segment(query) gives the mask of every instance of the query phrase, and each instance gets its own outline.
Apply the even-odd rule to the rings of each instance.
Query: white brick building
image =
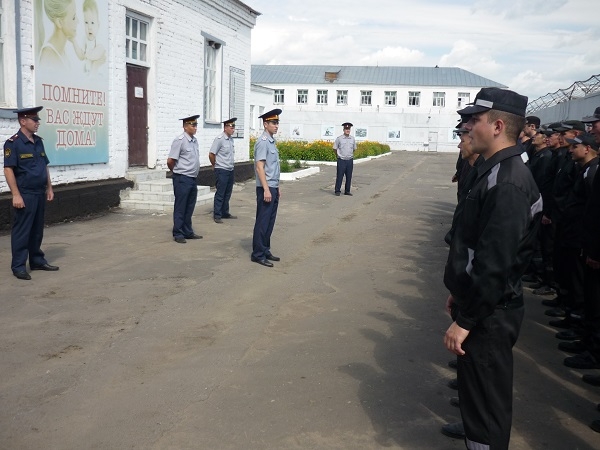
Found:
[[[93,60],[86,46],[84,57],[78,55],[74,44],[55,52],[69,64],[70,71],[57,63],[45,64],[44,50],[56,32],[54,22],[44,8],[46,0],[0,0],[1,59],[0,76],[0,141],[4,141],[19,129],[13,109],[40,104],[44,106],[39,134],[44,138],[51,161],[51,177],[55,185],[122,178],[130,167],[166,168],[166,159],[173,138],[183,130],[179,118],[194,114],[201,114],[197,137],[200,142],[202,165],[208,165],[208,151],[213,139],[222,129],[220,121],[234,115],[238,117],[238,142],[235,147],[238,161],[248,161],[251,31],[259,14],[239,0],[151,0],[96,0],[100,28],[95,41],[105,47],[104,59]],[[84,24],[83,0],[73,0],[78,22],[76,39],[83,47],[87,45]],[[94,111],[102,118],[100,125],[82,117]],[[96,92],[106,101],[96,106],[88,99]],[[8,190],[3,173],[0,172],[0,193]],[[56,120],[62,107],[65,119],[62,124]],[[83,143],[83,135],[93,137]],[[100,68],[93,72],[95,62]]]
[[[473,100],[477,92],[483,87],[507,87],[495,82],[459,68],[419,67],[299,66],[252,65],[252,83],[274,89],[271,107],[282,108],[281,123],[278,134],[282,138],[293,138],[311,141],[317,139],[333,140],[342,133],[341,123],[348,121],[353,123],[356,138],[388,143],[393,150],[457,151],[458,139],[452,134],[458,118],[456,110]]]

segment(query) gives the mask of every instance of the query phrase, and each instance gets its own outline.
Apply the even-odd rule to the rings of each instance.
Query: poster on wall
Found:
[[[448,130],[448,140],[450,143],[454,143],[458,144],[460,142],[460,138],[456,131],[456,129],[452,129]]]
[[[368,139],[368,127],[364,127],[358,126],[355,129],[355,139],[358,140],[364,140]]]
[[[303,124],[291,124],[290,127],[290,137],[293,139],[303,139],[304,135],[303,130]]]
[[[108,162],[108,106],[107,102],[108,80],[108,15],[107,2],[100,0],[36,0],[34,16],[35,34],[34,44],[35,60],[36,105],[45,107],[40,113],[42,120],[39,134],[44,138],[45,148],[52,165],[70,165]]]
[[[387,139],[387,141],[396,142],[401,141],[401,132],[400,128],[388,128]]]
[[[321,130],[321,138],[330,140],[333,139],[334,135],[335,126],[332,124],[322,124]]]

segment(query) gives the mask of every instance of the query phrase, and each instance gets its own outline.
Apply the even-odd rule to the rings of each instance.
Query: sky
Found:
[[[410,0],[241,0],[260,14],[252,34],[252,64],[327,65],[458,67],[503,84],[533,100],[548,93],[567,88],[577,81],[583,81],[600,72],[600,0]]]

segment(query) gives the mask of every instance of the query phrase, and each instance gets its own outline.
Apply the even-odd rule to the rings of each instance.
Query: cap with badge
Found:
[[[561,122],[560,127],[562,132],[563,131],[576,130],[581,131],[585,131],[585,125],[583,122],[576,120],[566,120],[568,121]]]
[[[235,123],[237,120],[237,118],[235,117],[228,119],[222,122],[225,125],[235,125]]]
[[[199,115],[195,115],[191,116],[180,119],[179,120],[183,121],[183,124],[186,125],[186,124],[197,125],[197,119],[201,116]]]
[[[480,90],[477,94],[473,103],[457,112],[462,115],[471,115],[486,112],[490,110],[502,111],[514,114],[518,116],[525,117],[526,110],[527,106],[528,98],[513,91],[494,87],[487,87]]]
[[[569,144],[573,144],[577,145],[579,144],[591,147],[594,151],[598,151],[600,147],[600,144],[596,142],[595,136],[589,133],[584,133],[572,139],[568,138],[566,140]]]
[[[18,109],[13,111],[18,115],[18,118],[28,118],[33,120],[37,122],[41,119],[40,118],[38,114],[43,108],[43,106],[37,106],[39,107],[26,108]]]
[[[280,109],[274,109],[272,110],[267,112],[258,117],[264,120],[262,121],[279,121],[279,116],[282,112],[282,110]]]
[[[353,124],[349,122],[346,122],[342,124],[343,129],[349,129],[353,127]]]
[[[593,123],[599,121],[600,121],[600,107],[597,107],[594,112],[593,115],[584,117],[580,120],[584,123]]]

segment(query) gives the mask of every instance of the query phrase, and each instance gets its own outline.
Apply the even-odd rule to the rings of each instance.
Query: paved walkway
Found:
[[[455,373],[446,366],[451,357],[441,344],[449,319],[442,308],[447,294],[441,281],[447,249],[443,241],[455,203],[456,186],[450,183],[456,155],[398,152],[355,167],[353,197],[332,195],[336,168],[324,166],[318,175],[283,184],[280,210],[273,238],[273,252],[283,259],[272,270],[249,262],[256,200],[253,183],[235,187],[231,211],[240,218],[218,225],[212,222],[209,206],[198,209],[194,218],[195,230],[205,238],[182,245],[171,241],[171,216],[112,213],[95,219],[47,227],[44,248],[51,263],[62,267],[58,273],[34,272],[32,281],[19,281],[10,274],[10,237],[0,236],[0,449],[381,449],[463,449],[463,444],[440,435],[441,424],[459,419],[459,411],[447,402],[455,393],[444,385]],[[600,400],[600,390],[581,383],[581,372],[565,368],[539,298],[527,297],[527,318],[516,350],[515,409],[512,449],[599,449],[600,438],[587,424],[600,416],[594,409]]]

